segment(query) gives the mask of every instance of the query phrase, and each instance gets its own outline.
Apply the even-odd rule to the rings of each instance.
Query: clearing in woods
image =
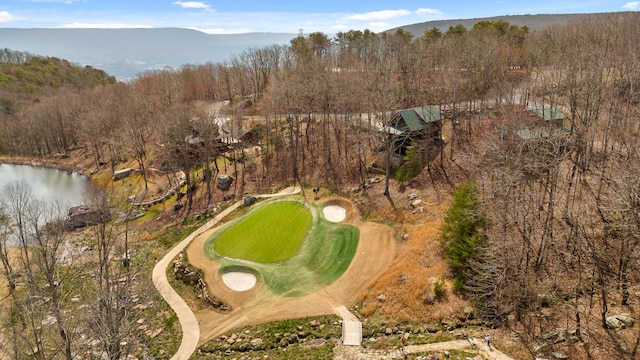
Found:
[[[248,272],[258,274],[271,291],[278,295],[297,296],[307,294],[331,283],[340,277],[350,265],[358,246],[360,232],[357,227],[335,223],[327,220],[322,215],[321,207],[314,204],[306,205],[294,200],[271,202],[260,206],[249,213],[208,237],[204,247],[208,257],[219,262],[222,275],[232,271]]]

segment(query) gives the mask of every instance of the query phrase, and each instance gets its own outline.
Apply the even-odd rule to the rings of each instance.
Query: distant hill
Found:
[[[121,80],[133,77],[149,70],[168,68],[176,68],[186,64],[203,64],[209,62],[222,62],[251,48],[259,48],[272,45],[288,45],[298,34],[282,33],[255,33],[218,35],[205,33],[195,30],[179,28],[129,29],[32,29],[0,28],[0,49],[6,48],[11,50],[28,52],[35,55],[65,59],[83,66],[87,65],[103,70]],[[399,27],[414,34],[415,37],[423,36],[425,30],[436,27],[445,32],[451,26],[461,24],[470,29],[476,23],[483,20],[494,21],[502,19],[518,26],[525,25],[534,30],[602,14],[560,14],[542,15],[509,15],[486,18],[442,20],[407,25]],[[399,28],[393,28],[385,32],[394,32]]]
[[[0,48],[6,48],[17,51],[24,51],[38,55],[63,58],[81,65],[87,65],[104,70],[109,74],[121,79],[130,78],[149,70],[171,67],[179,67],[185,64],[203,64],[209,62],[222,62],[251,48],[258,48],[273,45],[288,45],[290,40],[298,35],[285,33],[253,33],[220,35],[208,34],[194,30],[178,28],[138,29],[32,29],[0,28]]]
[[[394,28],[384,31],[389,33],[393,33],[400,28],[411,33],[416,37],[422,36],[426,30],[436,27],[443,32],[447,31],[449,27],[461,24],[470,30],[477,22],[484,21],[492,21],[503,20],[515,25],[522,26],[526,26],[533,30],[546,28],[555,25],[562,25],[570,22],[592,17],[619,13],[591,13],[589,14],[547,14],[525,15],[508,15],[483,18],[461,19],[443,20],[431,21],[407,25]],[[626,12],[618,12],[622,14]]]

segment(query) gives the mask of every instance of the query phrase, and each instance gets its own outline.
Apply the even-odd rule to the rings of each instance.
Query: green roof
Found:
[[[426,123],[442,120],[441,114],[438,108],[434,106],[426,106],[424,107],[418,107],[411,109],[400,110],[398,113],[401,118],[403,119],[407,126],[407,129],[403,129],[411,132],[423,130]],[[393,127],[397,127],[397,125]]]
[[[552,120],[562,120],[567,118],[567,116],[561,112],[559,111],[554,110],[551,108],[544,107],[542,108],[533,108],[532,110],[536,112],[539,116],[545,120],[549,121]]]

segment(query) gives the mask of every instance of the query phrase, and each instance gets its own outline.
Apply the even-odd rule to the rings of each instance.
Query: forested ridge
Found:
[[[253,179],[257,191],[290,181],[319,184],[342,192],[368,180],[370,165],[380,163],[379,152],[389,150],[388,134],[380,131],[396,110],[435,104],[445,115],[445,145],[436,154],[428,149],[421,174],[408,183],[416,187],[459,188],[452,204],[465,207],[448,211],[442,245],[454,268],[456,295],[471,301],[480,317],[494,326],[508,329],[527,348],[529,357],[561,351],[579,359],[638,358],[640,331],[627,320],[636,316],[640,300],[640,202],[639,153],[640,17],[637,13],[609,14],[536,31],[501,21],[477,23],[472,29],[453,25],[445,33],[433,27],[417,38],[405,31],[377,34],[367,31],[340,32],[333,38],[318,32],[292,39],[291,44],[248,50],[228,61],[146,73],[128,83],[113,83],[107,78],[88,76],[91,80],[71,90],[56,79],[43,82],[59,90],[39,95],[34,102],[20,101],[0,113],[0,149],[4,154],[47,157],[78,151],[91,160],[96,171],[113,170],[126,160],[134,160],[144,177],[148,166],[185,173],[190,209],[194,193],[207,191],[209,199],[219,155],[234,159],[235,175]],[[228,147],[218,141],[221,128],[251,130],[258,140],[253,150]],[[19,86],[12,80],[2,88],[10,94],[31,93],[27,88],[39,82],[32,76],[17,77],[15,70],[1,79],[29,79]],[[416,310],[416,321],[426,320],[431,305],[424,299],[427,288],[404,306]],[[376,312],[382,307],[373,294],[361,300]],[[612,322],[611,316],[624,314],[626,321]],[[559,113],[565,114],[559,126],[552,124]],[[533,120],[529,114],[540,109],[542,116]],[[470,223],[471,230],[454,228],[462,223]],[[363,213],[371,214],[366,201],[361,203]]]
[[[36,56],[28,53],[13,51],[9,49],[0,49],[0,109],[5,116],[15,113],[25,103],[35,100],[40,96],[49,96],[62,87],[66,86],[76,88],[90,87],[100,84],[115,84],[115,78],[108,76],[104,71],[87,66],[83,67],[72,64],[65,60],[51,57]]]

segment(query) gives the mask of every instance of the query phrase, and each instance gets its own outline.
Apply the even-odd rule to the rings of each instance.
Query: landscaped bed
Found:
[[[319,206],[314,204],[306,204],[292,200],[270,202],[260,206],[210,236],[205,243],[205,250],[208,257],[221,263],[222,274],[242,267],[254,271],[263,282],[275,293],[290,296],[301,296],[331,283],[340,277],[348,268],[355,254],[359,239],[359,229],[353,226],[335,223],[325,219]]]

